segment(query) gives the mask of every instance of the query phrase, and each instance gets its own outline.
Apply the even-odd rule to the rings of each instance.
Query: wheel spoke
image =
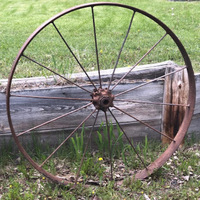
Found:
[[[17,97],[30,98],[34,98],[45,99],[49,99],[64,100],[70,100],[85,101],[94,101],[92,99],[80,98],[71,98],[61,97],[57,97],[43,96],[34,96],[30,95],[32,96],[28,95],[22,95],[10,94],[11,97]]]
[[[80,173],[80,171],[82,167],[86,152],[88,148],[90,140],[91,140],[91,136],[94,129],[94,127],[96,123],[98,117],[99,111],[98,109],[96,116],[91,130],[86,144],[83,155],[81,161],[79,168],[76,175],[75,184],[76,186]]]
[[[175,142],[175,140],[174,139],[159,131],[154,128],[148,124],[140,120],[126,112],[115,106],[113,106],[113,107],[121,112],[122,112],[132,118],[144,125],[158,133],[166,137],[172,141]]]
[[[117,81],[117,83],[110,89],[113,90],[127,75],[142,61],[148,54],[149,56],[149,54],[162,40],[166,37],[167,33],[165,33],[165,35],[160,38],[146,53],[147,54],[144,54],[136,64],[131,67],[131,68],[127,73],[122,76],[122,78]]]
[[[94,112],[96,112],[96,109],[92,111],[79,125],[75,128],[73,132],[71,132],[69,136],[54,150],[47,158],[40,166],[41,167],[56,153],[61,147],[69,138],[73,136],[73,135],[86,121],[91,117]]]
[[[77,58],[68,44],[61,33],[58,29],[54,22],[52,22],[53,25],[59,35],[65,44],[72,55],[83,71],[92,85],[93,85],[95,89],[97,89],[93,82],[90,78],[88,74],[82,65],[79,61],[78,58]]]
[[[148,170],[146,164],[145,163],[139,154],[134,146],[131,142],[131,141],[124,130],[123,129],[118,121],[114,115],[109,108],[109,111],[116,122],[121,130],[125,136],[127,140],[136,154],[138,157],[138,158],[141,162],[144,167],[144,168]]]
[[[32,128],[18,134],[17,137],[18,137],[26,133],[34,130],[41,127],[53,122],[57,120],[67,116],[74,113],[79,111],[80,110],[85,108],[91,105],[93,103],[90,103],[86,105],[72,111],[64,114],[51,120],[45,122]]]
[[[131,28],[132,23],[135,13],[135,11],[134,11],[130,21],[130,23],[125,37],[120,50],[118,56],[117,60],[114,67],[110,80],[108,87],[108,89],[109,89],[113,79],[114,74],[118,64],[121,54],[122,51],[127,39],[129,33]]]
[[[156,78],[152,80],[141,84],[137,86],[124,91],[115,95],[115,97],[119,96],[126,93],[134,90],[149,84],[153,82],[161,79],[171,75],[185,69],[186,68],[188,67],[186,66],[184,67],[183,67],[179,69],[172,72],[166,74],[162,76]]]
[[[38,65],[42,67],[55,74],[56,75],[60,76],[62,78],[71,84],[75,85],[85,91],[89,93],[90,93],[92,92],[88,90],[79,85],[74,82],[71,81],[62,75],[61,75],[58,73],[49,68],[38,62],[27,56],[23,54],[22,56]]]
[[[125,99],[114,99],[114,101],[115,101],[130,102],[142,104],[146,104],[161,105],[165,105],[174,106],[189,107],[189,105],[182,104],[178,104],[166,103],[157,102],[143,101]]]
[[[98,2],[74,6],[59,13],[48,20],[35,30],[27,39],[19,51],[12,66],[6,90],[6,108],[9,125],[15,142],[20,151],[36,170],[56,183],[64,184],[73,189],[79,181],[90,150],[90,144],[99,120],[104,123],[104,129],[108,129],[106,139],[109,144],[107,152],[109,167],[110,179],[115,179],[115,170],[114,148],[123,136],[130,148],[130,152],[134,155],[132,160],[136,158],[136,163],[130,167],[130,173],[125,173],[120,178],[119,184],[128,176],[132,179],[137,180],[146,178],[166,163],[166,162],[181,145],[192,119],[195,103],[195,77],[190,59],[183,45],[173,31],[157,18],[146,12],[128,5],[108,2]],[[21,59],[26,63],[33,65],[56,78],[62,79],[67,85],[76,89],[80,92],[78,95],[73,94],[67,95],[63,94],[57,95],[21,92],[12,90],[12,85],[13,79],[21,69]],[[131,74],[135,74],[137,69],[141,69],[141,65],[151,57],[161,46],[169,38],[177,49],[185,64],[179,68],[172,68],[173,72],[166,72],[151,79],[131,85],[124,89],[117,91],[117,87],[128,78]],[[69,57],[81,72],[87,80],[87,83],[76,81],[66,74],[56,68],[52,63],[43,61],[31,53],[32,47],[35,43],[35,41],[47,39],[43,33],[50,29],[55,32],[55,36],[60,42],[61,51],[65,54],[65,58]],[[62,112],[49,113],[49,120],[44,115],[42,121],[33,117],[29,124],[24,124],[29,128],[23,127],[19,130],[17,123],[18,119],[17,111],[14,116],[12,106],[16,107],[13,102],[24,100],[30,105],[32,101],[55,101],[59,104],[65,103],[76,104],[76,102],[82,103],[78,107],[72,108]],[[144,155],[136,146],[132,140],[119,117],[115,114],[115,110],[119,115],[123,113],[125,121],[138,124],[151,134],[159,134],[162,138],[167,138],[166,142],[170,143],[168,147],[158,154],[156,158],[152,163],[145,150]],[[40,133],[46,130],[63,129],[63,125],[66,128],[72,127],[70,131],[65,133],[64,138],[55,145],[42,160],[38,162],[27,149],[27,145],[21,141],[20,135],[25,137],[33,133]],[[139,42],[131,38],[131,32],[134,31],[136,20],[144,26],[153,25],[153,28],[161,30],[162,34],[157,34],[154,41],[150,39],[146,40],[148,47],[140,51],[137,60],[131,63],[131,67],[117,78],[117,71],[120,66],[122,57],[124,56],[127,45],[135,45],[142,49],[144,44],[139,45]],[[84,144],[77,169],[73,169],[73,162],[63,171],[66,166],[59,163],[53,162],[59,173],[54,174],[48,167],[60,151],[65,150],[72,137],[79,133],[84,123],[91,126],[84,140]],[[161,83],[165,82],[165,77],[174,77],[174,74],[179,76],[178,80],[173,78],[171,84],[177,85],[177,81],[185,83],[178,89],[179,94],[184,93],[184,102],[170,102],[171,96],[166,100],[134,97],[130,99],[129,94],[133,94],[138,90],[144,92],[146,88],[150,88],[156,82]],[[93,51],[91,55],[94,61],[95,70],[99,71],[95,74],[88,72],[89,68],[82,58],[74,49],[70,40],[75,38],[77,45],[79,41],[74,34],[72,37],[67,37],[70,26],[76,32],[79,24],[84,22],[91,24],[90,31],[93,38],[87,38],[91,43]],[[99,25],[104,23],[107,19],[113,26],[112,34],[110,29],[104,26],[101,31],[105,35],[112,35],[110,39],[117,42],[115,32],[118,31],[123,33],[117,49],[113,50],[111,45],[110,57],[113,57],[112,52],[117,52],[114,61],[112,69],[107,73],[111,73],[107,77],[103,75],[100,51],[100,41],[101,37],[98,31]],[[171,120],[175,114],[173,111],[181,110],[177,114],[177,124],[170,124],[172,128],[160,130],[159,124],[164,125],[162,121],[149,120],[145,117],[139,117],[140,110],[133,109],[133,113],[129,108],[119,107],[124,104],[130,107],[152,107],[163,109],[167,112],[166,120]],[[117,140],[113,141],[110,120],[112,120],[119,129],[120,134]],[[48,43],[38,53],[47,51],[53,48],[52,43]],[[77,15],[77,13],[81,14],[75,19],[70,21],[71,16]],[[110,11],[117,15],[116,19],[112,18]],[[119,26],[124,27],[124,21],[126,26],[124,30],[118,30]],[[147,109],[146,115],[154,113]],[[102,16],[98,17],[97,14],[103,10]],[[69,126],[61,122],[67,120]],[[71,173],[74,174],[74,179],[69,177]],[[44,145],[40,150],[45,152]],[[89,21],[85,21],[87,14]],[[25,50],[30,49],[30,54]],[[63,176],[65,171],[68,176]],[[137,14],[141,15],[137,20]],[[120,22],[118,18],[124,18]],[[125,16],[129,16],[126,21]],[[147,78],[148,74],[143,74]],[[119,166],[120,170],[124,166]],[[139,170],[139,166],[144,169]],[[76,120],[77,117],[81,119]]]
[[[96,57],[98,70],[99,80],[100,88],[102,88],[101,77],[100,70],[99,61],[98,52],[97,39],[96,32],[95,21],[94,14],[94,10],[93,5],[91,8],[92,12],[93,26],[94,35],[95,45]]]
[[[113,170],[112,155],[111,145],[110,136],[110,131],[109,124],[107,116],[107,114],[108,113],[104,112],[105,113],[106,125],[107,129],[108,137],[109,150],[110,162],[111,176],[111,180],[113,180]]]

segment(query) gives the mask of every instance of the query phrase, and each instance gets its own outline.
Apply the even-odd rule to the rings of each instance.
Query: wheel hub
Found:
[[[111,92],[111,91],[106,88],[105,89],[99,88],[97,91],[96,88],[93,92],[91,96],[92,96],[93,104],[94,105],[96,109],[101,110],[105,112],[108,108],[113,106],[114,95]]]

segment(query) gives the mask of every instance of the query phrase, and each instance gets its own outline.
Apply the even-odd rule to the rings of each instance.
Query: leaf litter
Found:
[[[114,191],[121,194],[124,197],[136,198],[142,197],[146,200],[153,199],[163,199],[161,198],[176,191],[181,191],[187,188],[188,194],[189,195],[188,199],[192,199],[193,196],[200,197],[200,160],[199,162],[200,154],[200,144],[195,144],[192,146],[176,152],[167,162],[164,166],[149,177],[139,182],[132,180],[126,181],[125,177],[134,175],[134,171],[127,171],[121,159],[115,160],[113,177],[114,179]],[[30,167],[30,163],[23,162],[24,170],[19,168],[22,164],[17,157],[18,161],[11,163],[0,169],[0,179],[1,183],[0,188],[0,200],[12,188],[13,180],[17,181],[20,185],[21,189],[21,196],[28,191],[44,197],[45,187],[49,184],[49,180],[45,178],[38,172]],[[86,185],[90,188],[97,190],[97,188],[107,188],[110,183],[109,175],[110,169],[107,161],[104,158],[102,165],[105,169],[103,178],[100,182],[97,176],[88,177],[88,181],[85,181],[83,175],[78,179],[79,183]],[[57,157],[53,163],[57,163],[56,167],[59,172],[58,176],[62,177],[73,182],[75,179],[75,173],[71,173],[71,171],[65,167],[66,159],[59,161]],[[96,193],[89,199],[102,199]],[[34,182],[37,186],[35,191],[29,189]],[[184,167],[183,162],[187,163],[187,159],[192,159],[191,164],[188,160],[188,165]],[[57,199],[62,199],[63,195],[59,194]],[[79,199],[86,199],[84,196]],[[53,183],[51,183],[53,187],[55,187]],[[70,192],[73,194],[73,190]],[[199,200],[199,198],[193,198]]]

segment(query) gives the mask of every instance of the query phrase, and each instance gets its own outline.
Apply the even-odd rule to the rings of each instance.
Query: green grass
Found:
[[[200,181],[199,177],[200,171],[199,165],[200,151],[200,147],[199,140],[187,139],[184,148],[176,152],[167,162],[164,166],[152,174],[151,176],[144,180],[139,180],[135,181],[128,177],[121,186],[117,185],[115,181],[103,181],[103,177],[106,173],[106,154],[104,154],[103,160],[98,160],[100,152],[95,151],[90,157],[87,153],[86,159],[81,170],[81,175],[87,179],[87,177],[99,176],[103,184],[99,186],[89,184],[87,188],[84,187],[84,180],[77,185],[75,189],[70,190],[70,186],[63,186],[58,184],[52,183],[31,167],[29,163],[18,153],[13,154],[12,149],[10,149],[9,145],[3,149],[0,159],[0,197],[2,200],[19,199],[83,199],[91,199],[95,198],[106,199],[146,199],[147,196],[151,199],[169,199],[198,200],[200,193],[199,185]],[[145,138],[145,142],[137,145],[137,149],[144,153],[149,157],[156,155],[162,148],[159,143],[151,143]],[[67,155],[73,153],[73,148],[65,153],[65,158],[63,161],[63,152],[59,153],[53,161],[54,164],[59,161],[66,162]],[[37,143],[33,151],[34,155],[39,159],[43,158],[43,152],[38,152],[39,144]],[[72,167],[77,168],[80,161],[71,159],[75,162]],[[121,162],[119,157],[115,162]],[[134,167],[130,166],[129,171]],[[131,156],[127,156],[128,161]],[[64,170],[68,169],[64,165]],[[133,162],[137,162],[135,158]]]
[[[29,0],[12,1],[1,0],[0,3],[0,66],[0,78],[7,78],[11,68],[13,61],[22,45],[31,33],[41,24],[56,14],[66,9],[79,4],[91,2],[87,0],[76,2],[71,0],[67,1],[61,0],[60,2],[47,0],[41,2]],[[143,0],[135,2],[130,0],[121,1],[117,0],[115,2],[126,4],[142,9],[157,17],[171,28],[180,39],[185,47],[191,59],[196,72],[200,72],[200,63],[199,59],[200,45],[200,37],[199,39],[200,29],[199,19],[200,11],[200,2],[196,1],[192,2],[173,2],[165,0],[157,0],[153,1],[147,0]],[[99,11],[95,10],[98,44],[100,55],[100,64],[101,68],[105,69],[113,67],[131,16],[131,12],[126,12],[122,9],[118,9],[114,11],[109,8],[99,9]],[[67,40],[72,49],[83,65],[88,70],[96,69],[96,62],[94,44],[93,38],[92,27],[91,11],[87,8],[85,12],[79,11],[69,14],[68,17],[64,17],[56,22],[56,24]],[[31,56],[41,63],[51,67],[60,73],[70,73],[80,71],[78,65],[67,51],[65,47],[52,26],[49,26],[46,30],[42,31],[26,51],[26,54]],[[126,44],[119,63],[119,67],[132,65],[163,35],[163,31],[154,24],[139,15],[136,15]],[[162,43],[151,55],[146,58],[142,64],[147,63],[153,63],[171,59],[180,64],[182,63],[181,57],[177,50],[173,45],[171,41],[166,38]],[[19,67],[16,71],[15,77],[47,76],[52,74],[34,64],[24,59],[19,62]]]

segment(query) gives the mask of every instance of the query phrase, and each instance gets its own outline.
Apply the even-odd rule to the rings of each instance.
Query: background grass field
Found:
[[[20,48],[32,32],[45,21],[56,14],[72,6],[95,1],[87,0],[74,1],[70,0],[66,1],[62,0],[58,1],[42,0],[44,1],[22,0],[18,1],[12,0],[9,1],[1,0],[0,4],[0,78],[7,78],[14,60]],[[164,0],[153,0],[155,1],[145,0],[136,1],[128,0],[115,0],[114,2],[130,5],[146,11],[158,18],[171,28],[181,41],[185,47],[192,61],[195,72],[200,72],[200,61],[199,57],[200,49],[200,23],[199,19],[200,13],[200,1],[188,2],[175,2]],[[129,24],[131,13],[118,9],[118,11],[112,11],[106,8],[109,14],[105,15],[103,14],[105,10],[99,11],[95,13],[96,18],[98,42],[100,55],[100,63],[102,68],[112,68]],[[63,29],[64,36],[69,39],[70,45],[77,56],[84,64],[88,70],[96,69],[96,60],[94,52],[94,41],[87,38],[92,38],[92,28],[91,11],[84,12],[85,18],[81,17],[82,11],[73,14],[68,18],[63,18],[57,22],[59,28],[62,30],[63,25],[69,28],[68,32]],[[53,65],[54,68],[61,73],[71,73],[79,70],[76,70],[77,63],[71,58],[69,53],[66,57],[65,47],[59,48],[64,45],[49,26],[26,51],[34,58],[47,65]],[[134,28],[131,29],[130,38],[137,38],[137,44],[128,45],[131,43],[127,40],[126,47],[120,59],[119,67],[127,66],[132,64],[138,60],[163,34],[163,32],[153,23],[149,23],[149,21],[139,16],[136,16],[133,23]],[[155,52],[142,63],[153,63],[162,61],[172,59],[176,62],[181,63],[180,55],[171,41],[164,41],[161,48],[160,46]],[[41,70],[31,62],[27,65],[27,61],[21,61],[20,65],[22,70],[18,69],[15,77],[45,76],[50,74]],[[138,55],[133,50],[133,48],[138,48]],[[52,46],[52,40],[54,45],[50,51],[49,46]]]

